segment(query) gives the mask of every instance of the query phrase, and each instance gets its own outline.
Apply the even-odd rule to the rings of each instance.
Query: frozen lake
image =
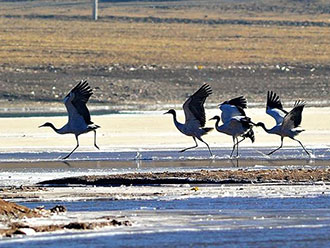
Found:
[[[60,161],[64,162],[79,161],[170,161],[203,160],[235,160],[236,157],[230,158],[231,148],[217,148],[213,149],[213,156],[210,156],[209,152],[205,149],[193,149],[183,153],[179,152],[180,149],[167,148],[163,149],[122,149],[121,151],[115,150],[92,151],[84,152],[78,151],[72,154],[70,158],[65,160],[61,159],[68,153],[61,151],[50,150],[45,152],[31,151],[0,152],[0,162],[20,162]],[[324,147],[318,147],[308,148],[312,156],[308,156],[300,147],[295,147],[283,148],[270,156],[266,154],[275,147],[245,147],[240,149],[239,158],[245,160],[299,160],[306,160],[310,161],[319,160],[330,160],[330,148]]]
[[[74,211],[86,215],[90,212],[112,216],[126,216],[134,222],[133,226],[123,228],[119,227],[90,232],[78,233],[60,233],[49,235],[37,235],[0,241],[0,245],[4,247],[91,247],[155,247],[156,243],[160,247],[330,247],[330,196],[318,196],[318,197],[278,198],[233,197],[215,198],[199,198],[168,201],[150,200],[94,201],[72,202],[60,202],[65,205],[69,211]],[[24,202],[25,206],[32,207],[43,205],[47,208],[59,203],[55,202]]]

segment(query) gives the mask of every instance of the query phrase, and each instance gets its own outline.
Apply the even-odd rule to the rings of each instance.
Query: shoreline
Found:
[[[62,102],[47,103],[33,102],[34,106],[28,106],[31,102],[24,102],[16,106],[12,106],[13,104],[6,106],[0,106],[0,118],[9,118],[14,117],[18,118],[31,117],[54,117],[67,116],[67,111]],[[148,103],[142,104],[135,104],[107,106],[96,104],[89,104],[88,108],[92,116],[117,115],[117,114],[122,115],[143,114],[145,115],[158,113],[161,114],[171,108],[181,111],[183,104],[178,103],[168,104],[157,104],[149,105]],[[330,108],[330,100],[316,100],[314,101],[308,101],[306,108],[314,108],[325,109]],[[251,109],[265,109],[265,102],[248,102],[248,111]],[[219,103],[208,103],[204,106],[206,111],[213,111],[218,108]],[[285,109],[288,109],[292,108],[292,102],[282,102]]]

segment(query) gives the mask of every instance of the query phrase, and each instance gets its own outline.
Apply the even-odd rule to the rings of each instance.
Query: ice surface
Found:
[[[330,224],[329,195],[310,198],[273,198],[269,199],[253,198],[223,198],[219,199],[205,198],[171,201],[106,201],[64,202],[70,211],[75,211],[64,218],[77,219],[80,215],[86,218],[98,218],[102,216],[123,216],[133,222],[132,227],[115,227],[89,232],[80,232],[58,233],[51,235],[37,235],[0,241],[0,245],[7,247],[56,247],[88,247],[92,244],[98,247],[134,247],[153,247],[160,242],[162,247],[216,247],[220,246],[225,247],[262,247],[270,244],[283,247],[292,247],[292,243],[297,247],[327,247],[330,241],[330,237],[326,234],[330,231]],[[37,203],[32,203],[27,206],[33,207]],[[51,203],[44,202],[46,206]]]
[[[235,159],[235,157],[231,158],[229,157],[231,150],[227,148],[219,148],[213,150],[214,155],[211,157],[206,149],[198,149],[187,151],[184,153],[178,153],[179,150],[169,149],[142,149],[136,150],[122,149],[121,151],[115,150],[109,150],[82,152],[78,151],[72,154],[70,158],[65,160],[62,159],[68,152],[50,150],[46,152],[29,151],[15,152],[0,152],[0,162],[34,162],[57,161],[67,162],[74,161],[144,161],[153,160],[162,161],[185,160],[222,160]],[[274,148],[273,147],[265,148],[255,148],[247,148],[241,149],[239,157],[240,159],[261,160],[286,160],[290,159],[305,160],[330,160],[330,149],[326,148],[315,148],[311,149],[311,156],[309,156],[302,150],[298,148],[283,148],[271,156],[265,155]]]

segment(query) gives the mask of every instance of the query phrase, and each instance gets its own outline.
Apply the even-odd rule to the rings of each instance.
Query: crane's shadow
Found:
[[[233,167],[237,167],[238,169],[239,165],[239,158],[233,158],[231,159],[230,160],[230,161],[233,166]]]
[[[61,162],[71,168],[72,166],[68,161],[64,161],[62,160]]]

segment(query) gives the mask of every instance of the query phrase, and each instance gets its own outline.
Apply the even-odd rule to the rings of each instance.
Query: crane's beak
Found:
[[[209,120],[209,121],[214,120],[218,120],[219,119],[220,121],[220,117],[219,116],[215,116],[210,119]]]
[[[44,123],[42,126],[41,124],[38,128],[44,127],[45,125]]]
[[[168,114],[170,112],[168,111],[164,113],[162,114]]]

